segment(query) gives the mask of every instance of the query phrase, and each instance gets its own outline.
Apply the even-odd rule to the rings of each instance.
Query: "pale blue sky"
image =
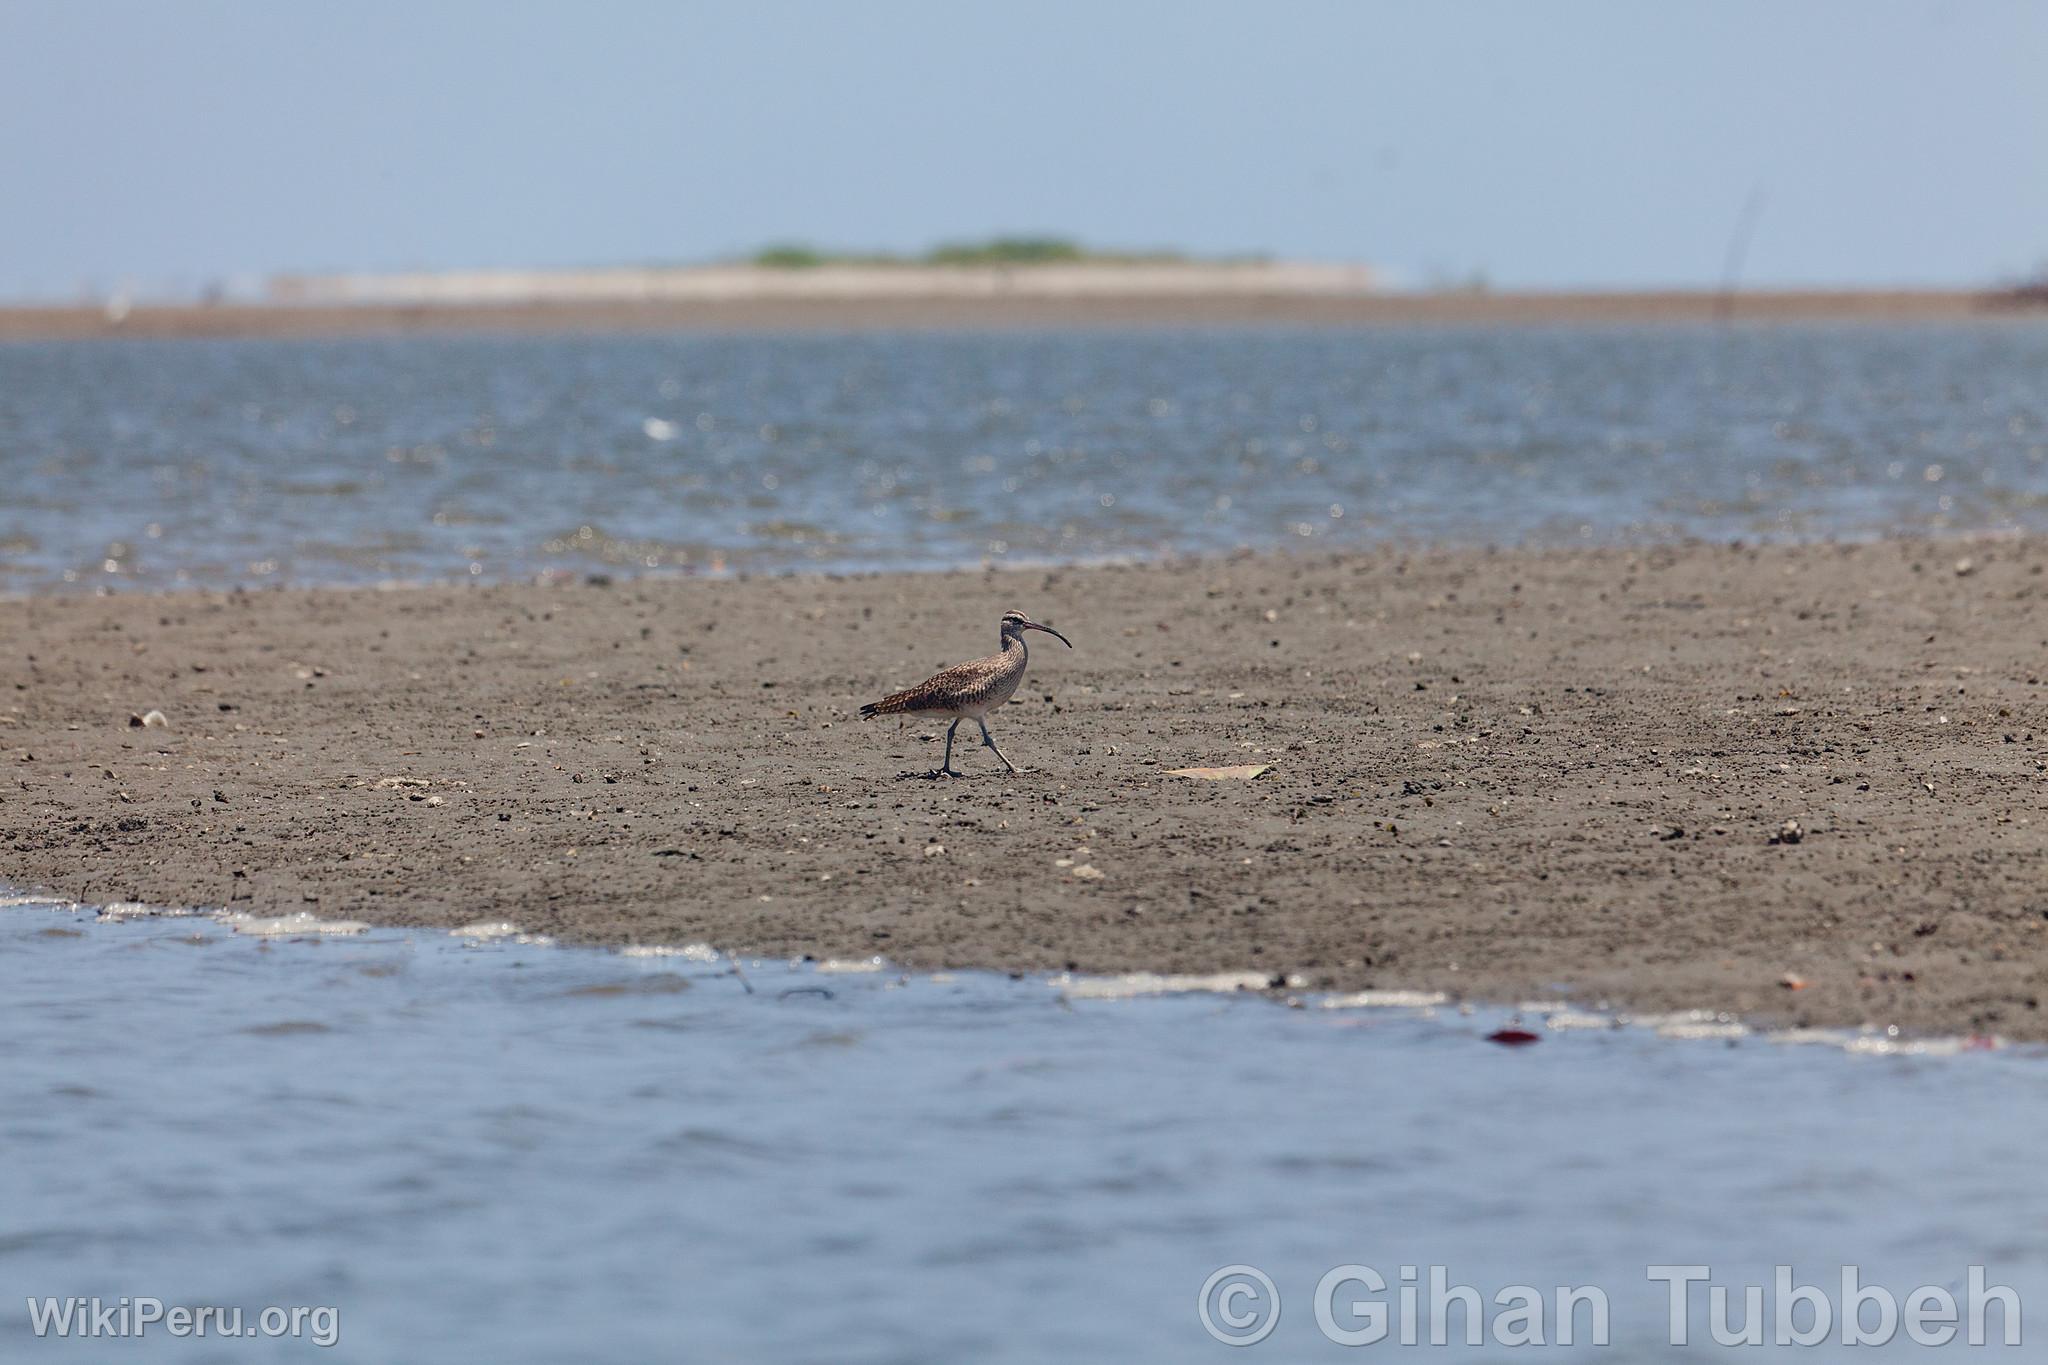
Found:
[[[1764,194],[1744,279],[1766,284],[1979,283],[2048,262],[2048,5],[2020,0],[1762,3],[1112,3],[533,3],[523,0],[324,4],[0,0],[0,296],[60,296],[130,280],[148,290],[283,269],[595,263],[716,257],[780,238],[893,249],[1000,230],[1062,231],[1101,244],[1376,261],[1419,283],[1481,271],[1501,286],[1714,284],[1744,199]]]

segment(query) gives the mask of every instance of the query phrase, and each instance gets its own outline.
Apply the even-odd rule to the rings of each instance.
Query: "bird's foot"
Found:
[[[962,779],[965,775],[947,766],[921,774],[927,780],[938,780],[944,778]]]

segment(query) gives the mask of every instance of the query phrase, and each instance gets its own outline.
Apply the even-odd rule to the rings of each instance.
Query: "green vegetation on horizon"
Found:
[[[1067,238],[1048,236],[999,236],[979,241],[941,243],[920,254],[909,255],[881,252],[847,252],[828,250],[801,243],[777,243],[764,248],[748,259],[755,266],[780,269],[803,269],[831,265],[900,266],[995,266],[1065,264],[1156,264],[1184,262],[1192,259],[1183,253],[1167,249],[1140,252],[1095,250]]]

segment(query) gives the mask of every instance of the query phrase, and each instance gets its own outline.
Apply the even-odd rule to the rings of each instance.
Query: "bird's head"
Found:
[[[1011,609],[1002,616],[1000,629],[1003,639],[1019,638],[1027,630],[1043,631],[1054,636],[1071,649],[1072,645],[1063,635],[1050,627],[1034,622],[1020,612]]]

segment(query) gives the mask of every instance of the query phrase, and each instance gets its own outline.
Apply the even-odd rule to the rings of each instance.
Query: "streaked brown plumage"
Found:
[[[997,746],[986,724],[986,713],[1005,704],[1019,687],[1028,663],[1028,650],[1023,639],[1024,631],[1039,630],[1051,634],[1072,649],[1071,643],[1057,631],[1032,621],[1019,612],[1009,610],[1000,621],[1001,649],[997,654],[950,667],[915,686],[859,708],[863,719],[879,715],[950,715],[943,765],[930,776],[960,776],[950,764],[954,735],[961,720],[974,719],[980,727],[983,741],[1012,773],[1017,770]]]

